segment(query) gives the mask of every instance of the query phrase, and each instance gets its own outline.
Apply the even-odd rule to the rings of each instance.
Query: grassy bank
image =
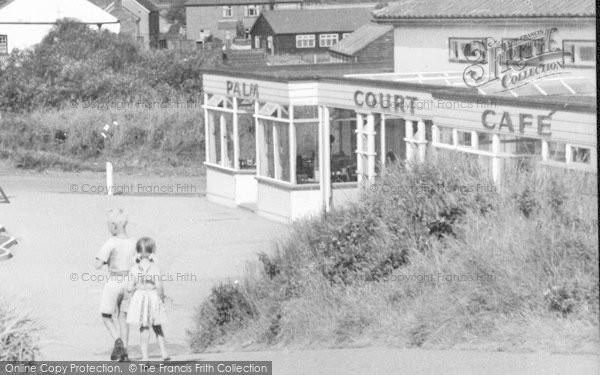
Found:
[[[11,307],[11,303],[3,297],[0,297],[0,361],[26,361],[35,360],[38,354],[37,341],[37,326],[27,317],[16,309]]]
[[[105,161],[109,160],[121,171],[166,171],[184,168],[190,173],[200,173],[199,167],[203,161],[204,135],[202,113],[199,103],[181,104],[177,107],[165,108],[156,107],[151,104],[124,108],[86,108],[84,104],[79,103],[73,108],[40,110],[26,114],[10,113],[4,115],[0,121],[0,158],[9,160],[10,164],[16,168],[40,170],[49,169],[59,169],[67,171],[90,170],[103,170]],[[104,138],[102,135],[104,124],[111,125]],[[112,125],[116,121],[118,125]]]
[[[353,346],[383,344],[406,347],[568,352],[598,352],[598,261],[596,177],[560,170],[542,170],[538,168],[508,176],[502,188],[497,190],[475,163],[458,155],[443,155],[430,163],[407,170],[399,168],[388,172],[374,189],[367,189],[357,203],[320,218],[293,224],[293,234],[286,242],[278,243],[272,256],[261,255],[241,283],[215,287],[211,295],[198,310],[195,327],[190,331],[191,346],[197,351],[210,350],[221,345],[263,347]]]

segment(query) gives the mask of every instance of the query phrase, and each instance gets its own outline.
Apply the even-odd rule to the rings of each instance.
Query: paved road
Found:
[[[0,177],[0,183],[13,200],[10,205],[0,205],[0,222],[20,238],[21,242],[13,259],[0,264],[0,292],[8,292],[45,327],[41,350],[46,359],[105,360],[109,352],[110,340],[98,317],[97,308],[101,285],[88,279],[94,276],[93,259],[96,250],[107,237],[103,212],[115,206],[122,207],[130,213],[130,232],[132,236],[150,235],[156,238],[164,271],[176,278],[165,286],[174,303],[168,306],[170,322],[167,332],[170,349],[177,360],[273,360],[276,375],[327,374],[415,375],[424,374],[483,374],[487,375],[504,374],[600,374],[599,356],[530,354],[462,351],[434,351],[375,348],[225,353],[192,355],[188,350],[185,330],[190,326],[195,308],[215,283],[241,275],[247,260],[255,258],[257,252],[270,250],[269,242],[286,231],[285,226],[264,220],[248,212],[214,205],[203,198],[179,195],[161,196],[108,196],[91,194],[71,194],[68,190],[71,183],[102,183],[102,176],[59,174],[41,178],[33,176]],[[158,184],[189,183],[189,179],[130,179],[126,181]],[[71,281],[74,273],[79,280]]]
[[[93,194],[68,193],[70,183],[81,185],[85,183],[96,184],[101,180],[66,174],[65,178],[36,179],[30,176],[0,177],[2,186],[11,199],[11,204],[0,204],[0,222],[21,241],[15,248],[13,259],[0,263],[0,292],[8,293],[25,306],[45,328],[42,354],[49,359],[103,359],[107,357],[111,342],[97,312],[102,285],[96,278],[106,273],[94,270],[93,263],[96,252],[108,236],[105,221],[105,212],[114,207],[123,207],[130,215],[129,233],[134,237],[148,235],[156,239],[162,270],[172,279],[165,283],[166,292],[173,302],[167,305],[170,321],[167,327],[167,336],[173,355],[188,352],[186,329],[190,328],[195,309],[215,284],[242,275],[248,260],[255,259],[257,252],[269,251],[271,241],[286,231],[284,226],[260,218],[246,211],[222,207],[197,196],[168,195],[140,196],[109,196]],[[171,186],[174,180],[154,179],[150,184]]]
[[[565,375],[596,375],[600,373],[600,357],[591,355],[580,355],[574,356],[539,354],[521,354],[497,352],[408,350],[385,348],[361,348],[357,349],[340,349],[295,351],[203,354],[192,358],[206,360],[273,360],[273,374],[278,375],[413,375]]]

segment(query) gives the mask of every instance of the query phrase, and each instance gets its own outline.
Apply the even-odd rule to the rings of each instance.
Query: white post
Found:
[[[207,115],[208,117],[206,127],[207,125],[207,150],[208,150],[207,154],[208,156],[206,161],[213,163],[217,163],[216,144],[215,123],[214,114],[207,110]]]
[[[205,162],[208,162],[210,154],[209,155],[211,145],[210,144],[210,139],[209,141],[210,135],[209,134],[210,128],[209,121],[209,112],[206,106],[207,106],[208,100],[208,95],[206,92],[204,95],[204,117],[205,139]]]
[[[499,183],[501,178],[500,173],[500,159],[499,155],[500,147],[500,137],[496,134],[492,134],[492,151],[493,155],[492,160],[492,178],[495,183]]]
[[[418,122],[418,138],[419,144],[418,142],[419,161],[421,162],[425,162],[426,156],[427,141],[426,138],[426,128],[425,123],[421,118]]]
[[[260,107],[258,102],[255,102],[254,105],[255,129],[255,164],[257,176],[261,174],[261,153],[262,147],[264,143],[264,135],[262,127],[259,122],[258,116]]]
[[[375,157],[376,153],[375,144],[375,135],[374,116],[372,113],[367,115],[367,123],[366,127],[367,139],[367,161],[368,159],[367,174],[368,180],[371,181],[375,176]]]
[[[220,115],[219,121],[220,123],[220,148],[221,162],[221,166],[229,167],[227,140],[227,134],[226,119],[224,115]]]
[[[281,161],[280,156],[279,134],[277,124],[276,122],[273,122],[272,126],[273,142],[273,146],[274,150],[273,154],[274,158],[274,178],[280,180],[282,177]]]
[[[331,147],[330,136],[331,132],[330,125],[330,115],[329,108],[323,105],[322,111],[323,141],[322,149],[323,161],[323,173],[322,179],[324,188],[323,203],[325,212],[329,212],[331,210],[332,202],[332,193],[331,170]]]
[[[234,146],[233,155],[233,169],[239,170],[240,166],[239,163],[240,153],[239,130],[239,122],[238,105],[237,98],[232,98],[233,102],[233,148]]]
[[[108,195],[111,196],[113,195],[114,182],[113,179],[113,166],[111,162],[106,162],[106,182]]]
[[[289,149],[290,177],[290,181],[293,185],[297,183],[296,158],[297,150],[296,131],[294,121],[294,109],[293,105],[289,105]]]
[[[359,183],[362,181],[362,177],[364,172],[363,158],[364,154],[363,135],[363,128],[364,126],[363,115],[357,112],[356,117],[356,131],[355,129],[356,136],[357,158],[357,179]]]
[[[572,155],[572,151],[571,144],[569,144],[567,143],[565,147],[565,157],[567,166],[570,166],[572,163],[572,159],[573,159]]]
[[[478,143],[478,134],[476,131],[472,131],[471,134],[471,147],[475,150],[477,150],[479,146]]]
[[[405,140],[406,148],[406,158],[407,164],[411,162],[413,158],[413,146],[411,141],[413,138],[413,121],[405,119],[405,134],[406,142]]]
[[[386,151],[387,151],[385,146],[386,128],[386,119],[385,114],[381,114],[380,117],[380,160],[381,166],[384,166],[386,162]]]
[[[548,141],[546,140],[542,140],[542,161],[547,162],[549,159],[549,148]]]

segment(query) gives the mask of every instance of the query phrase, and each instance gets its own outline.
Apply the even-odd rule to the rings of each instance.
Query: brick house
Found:
[[[211,36],[225,41],[234,39],[239,31],[243,32],[248,38],[250,29],[256,20],[263,11],[278,9],[301,9],[303,0],[189,0],[185,3],[186,15],[186,24],[187,38],[196,41],[202,41]],[[237,30],[241,27],[243,30]]]
[[[159,17],[159,9],[151,0],[115,0],[104,9],[120,20],[121,26],[121,34],[127,35],[137,40],[147,48],[157,48],[160,34]]]
[[[377,24],[372,22],[364,25],[329,49],[330,55],[335,59],[343,62],[364,63],[383,63],[387,66],[393,67],[393,61],[394,33],[392,25]]]
[[[298,54],[310,52],[326,51],[332,46],[365,24],[370,22],[372,18],[370,11],[364,8],[339,8],[333,9],[280,10],[264,12],[257,20],[250,32],[252,39],[252,49],[264,49],[271,54]]]

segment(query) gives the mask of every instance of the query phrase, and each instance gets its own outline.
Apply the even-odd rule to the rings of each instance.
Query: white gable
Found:
[[[83,23],[92,24],[118,24],[119,20],[107,12],[86,0],[13,0],[4,7],[0,9],[0,23],[53,23],[62,18],[71,18]]]

